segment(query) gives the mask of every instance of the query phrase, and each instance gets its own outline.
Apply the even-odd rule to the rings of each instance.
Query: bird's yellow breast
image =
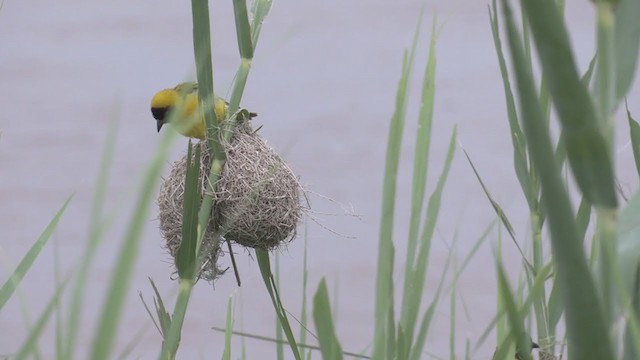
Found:
[[[199,110],[199,101],[196,93],[192,93],[184,96],[175,107],[181,111],[176,118],[179,123],[175,124],[178,131],[185,136],[197,138],[201,139],[205,139],[207,133],[205,120]]]

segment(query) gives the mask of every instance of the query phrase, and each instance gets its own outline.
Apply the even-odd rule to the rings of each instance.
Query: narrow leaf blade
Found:
[[[322,355],[324,360],[339,360],[343,359],[342,348],[335,333],[327,287],[324,279],[322,279],[314,297],[314,304],[313,315]]]
[[[0,289],[0,310],[11,297],[17,287],[35,261],[55,230],[72,197],[71,195],[54,216],[36,241],[25,255],[14,271]]]

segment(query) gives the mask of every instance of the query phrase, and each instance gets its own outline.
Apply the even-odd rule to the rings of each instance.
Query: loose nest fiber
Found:
[[[223,273],[216,265],[220,252],[220,248],[213,249],[214,229],[220,229],[225,238],[246,247],[271,250],[287,243],[295,237],[297,226],[306,208],[302,205],[301,196],[302,189],[297,178],[281,157],[258,135],[246,125],[236,130],[230,142],[224,145],[227,159],[214,194],[214,212],[211,216],[203,244],[206,257],[201,276],[208,280],[213,280]],[[174,259],[181,241],[184,185],[187,155],[173,164],[170,174],[161,185],[158,201],[160,212],[160,229],[166,241],[166,245]],[[201,141],[194,146],[200,147],[202,155],[200,177],[204,192],[206,188],[211,162],[206,141]]]

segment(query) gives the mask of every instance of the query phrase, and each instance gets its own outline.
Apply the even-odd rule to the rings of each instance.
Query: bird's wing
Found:
[[[194,82],[185,82],[177,85],[177,86],[173,89],[179,93],[186,94],[194,93],[198,91],[198,84]]]

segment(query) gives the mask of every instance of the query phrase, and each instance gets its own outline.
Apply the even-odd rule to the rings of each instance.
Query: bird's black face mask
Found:
[[[153,116],[157,121],[157,128],[158,132],[159,132],[165,122],[165,118],[168,113],[170,109],[170,107],[168,108],[152,108],[151,111]]]

